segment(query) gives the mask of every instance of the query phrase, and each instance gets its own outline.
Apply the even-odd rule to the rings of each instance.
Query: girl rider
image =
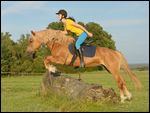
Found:
[[[78,37],[78,38],[75,44],[75,49],[76,47],[77,52],[73,52],[75,53],[74,54],[72,58],[72,60],[70,64],[70,65],[74,65],[73,64],[77,56],[77,53],[78,51],[79,56],[80,60],[80,67],[84,67],[85,66],[84,63],[83,54],[81,49],[80,46],[85,40],[87,37],[87,36],[92,37],[93,35],[93,34],[89,32],[82,26],[74,22],[72,19],[68,18],[67,17],[67,13],[66,11],[62,9],[63,10],[60,10],[56,13],[61,22],[63,22],[64,26],[64,30],[63,33],[66,34],[68,33],[67,30],[72,32],[76,34]]]

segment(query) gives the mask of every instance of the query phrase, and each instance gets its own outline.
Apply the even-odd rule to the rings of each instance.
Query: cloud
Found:
[[[25,11],[38,10],[43,10],[45,5],[46,5],[47,2],[45,1],[46,2],[40,1],[19,1],[15,2],[11,3],[13,2],[2,2],[1,7],[2,7],[1,10],[1,14],[2,16],[10,14],[19,14]]]

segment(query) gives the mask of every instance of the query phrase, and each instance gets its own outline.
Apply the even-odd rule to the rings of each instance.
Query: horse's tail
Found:
[[[119,53],[121,54],[121,61],[122,65],[121,66],[130,77],[132,80],[136,88],[141,89],[142,88],[142,84],[141,83],[135,74],[131,71],[127,62],[127,61],[123,55],[124,54]]]

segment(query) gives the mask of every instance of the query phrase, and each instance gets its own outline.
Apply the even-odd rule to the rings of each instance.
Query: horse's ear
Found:
[[[32,35],[36,36],[35,35],[35,32],[31,31]]]

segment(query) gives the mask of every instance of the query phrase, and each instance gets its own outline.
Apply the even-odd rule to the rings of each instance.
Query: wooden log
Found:
[[[56,73],[50,72],[48,72],[43,75],[43,79],[41,85],[41,94],[44,95],[48,95],[50,93],[55,93],[61,95],[66,95],[72,98],[83,99],[96,101],[100,100],[104,100],[105,99],[110,100],[114,102],[118,102],[119,98],[112,88],[104,88],[100,85],[96,84],[92,84],[86,83],[84,81],[73,78],[65,75],[61,75],[61,73],[54,72]]]

